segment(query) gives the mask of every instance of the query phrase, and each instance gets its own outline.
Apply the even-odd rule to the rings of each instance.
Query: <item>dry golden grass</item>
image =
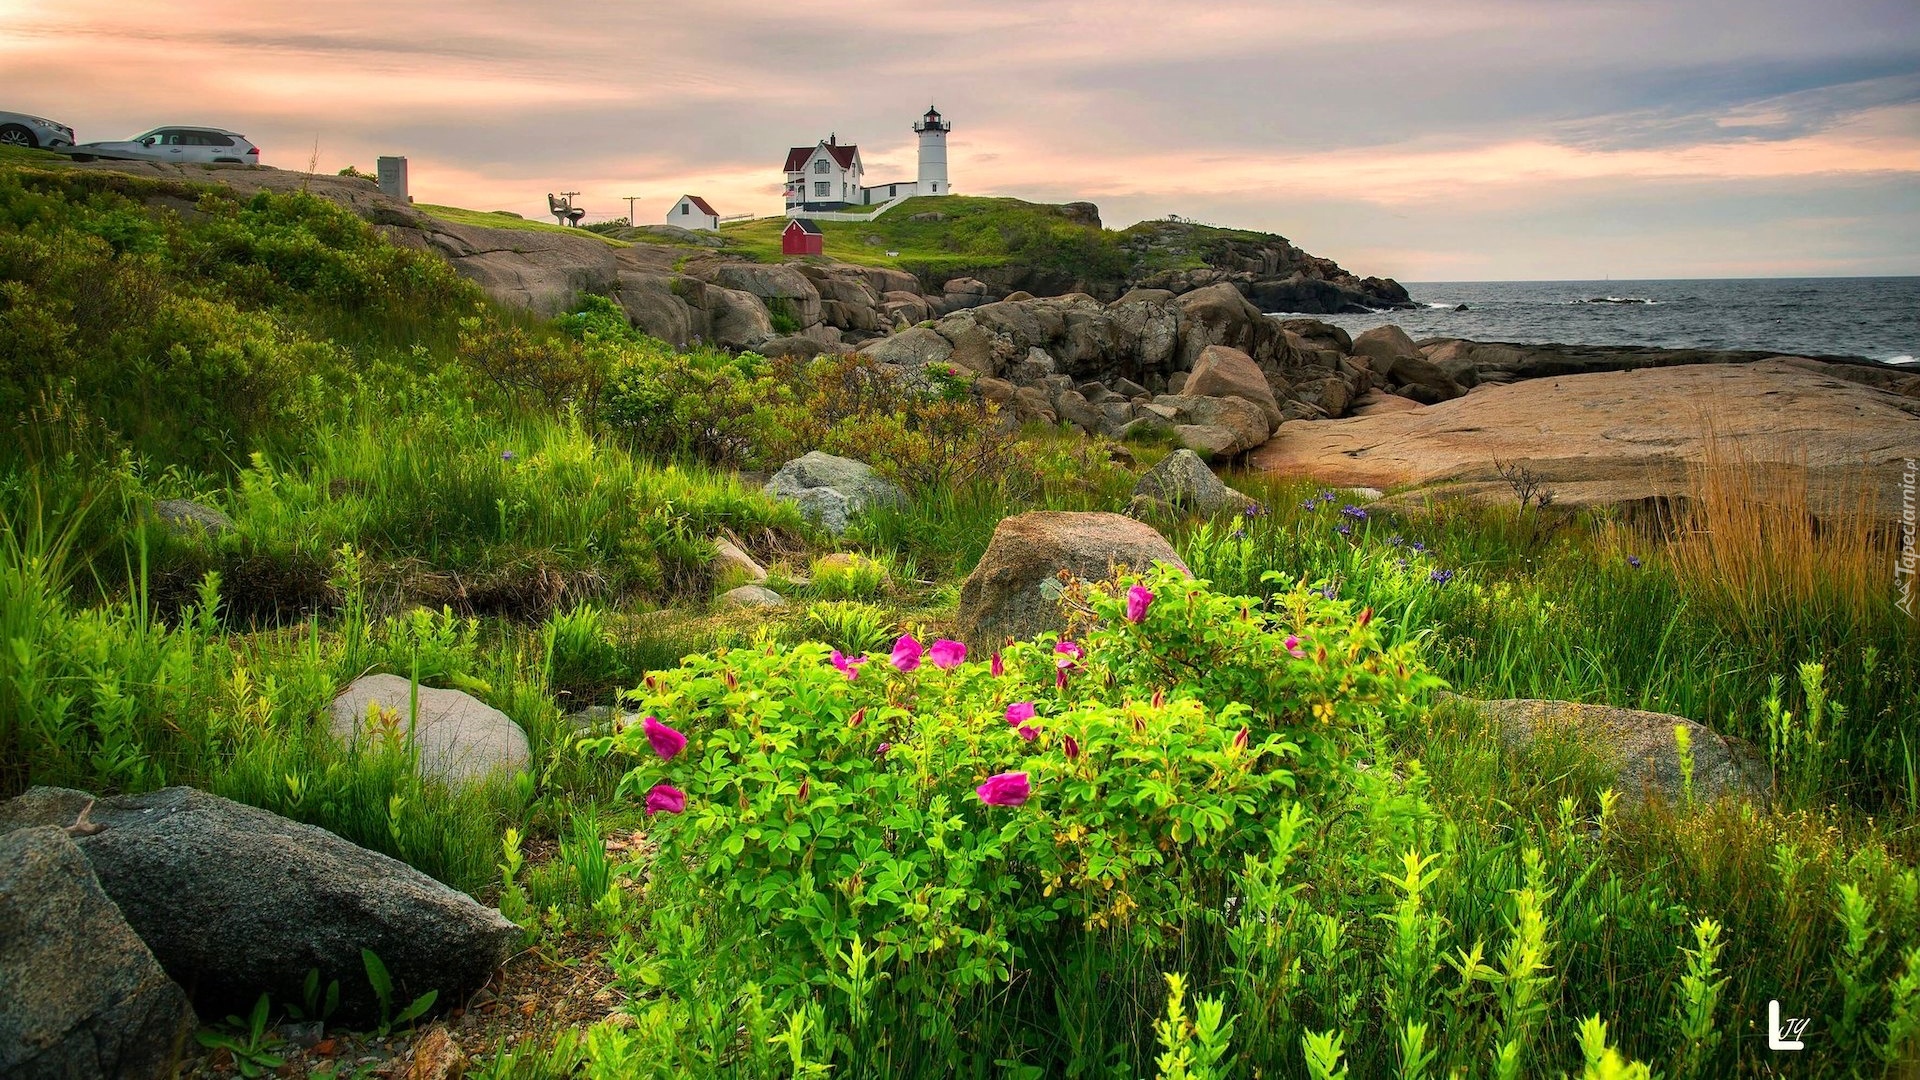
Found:
[[[1687,500],[1668,523],[1666,554],[1687,591],[1723,608],[1751,629],[1776,625],[1784,614],[1869,622],[1892,604],[1890,583],[1894,554],[1891,537],[1876,524],[1873,476],[1863,468],[1855,485],[1837,497],[1817,501],[1812,495],[1805,455],[1792,450],[1766,455],[1719,438],[1709,423],[1704,434],[1702,457],[1688,467]]]

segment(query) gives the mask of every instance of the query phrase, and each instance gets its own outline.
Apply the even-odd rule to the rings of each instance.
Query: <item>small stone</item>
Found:
[[[725,537],[715,540],[716,555],[711,565],[719,580],[745,584],[763,583],[767,578],[767,571],[745,551]]]
[[[409,679],[390,674],[374,674],[355,680],[330,706],[330,732],[344,744],[379,737],[368,733],[370,707],[395,720],[401,738],[411,729],[413,743],[418,750],[420,774],[456,784],[475,781],[494,773],[525,771],[531,759],[526,732],[506,714],[461,691],[412,686]]]
[[[786,601],[781,595],[766,587],[757,585],[747,585],[735,588],[724,593],[720,599],[724,606],[744,608],[779,608],[786,606]]]
[[[1134,488],[1134,495],[1206,516],[1230,509],[1238,511],[1254,505],[1255,500],[1229,487],[1219,479],[1202,459],[1191,450],[1183,448],[1175,451],[1141,477]]]
[[[181,499],[158,500],[153,507],[155,517],[180,533],[189,535],[199,533],[211,536],[225,532],[233,528],[233,521],[224,513],[191,500]]]
[[[406,1075],[407,1080],[458,1080],[465,1073],[467,1058],[444,1024],[436,1024],[415,1042]]]

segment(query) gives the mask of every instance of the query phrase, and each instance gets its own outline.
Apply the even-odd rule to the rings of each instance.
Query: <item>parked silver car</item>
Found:
[[[169,126],[150,130],[127,141],[86,143],[73,146],[69,152],[78,157],[90,157],[199,163],[259,164],[259,149],[239,133],[216,128]]]
[[[75,135],[72,128],[47,119],[27,114],[0,111],[0,145],[24,148],[61,148],[73,146]]]

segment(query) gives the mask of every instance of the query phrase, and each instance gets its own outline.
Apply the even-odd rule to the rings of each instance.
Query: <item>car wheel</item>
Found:
[[[16,124],[0,125],[0,145],[33,149],[38,148],[38,142],[31,130],[24,126]]]

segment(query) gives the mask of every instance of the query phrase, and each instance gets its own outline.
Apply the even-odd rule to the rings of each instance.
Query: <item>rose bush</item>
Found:
[[[1432,679],[1407,656],[1379,650],[1364,615],[1312,593],[1282,598],[1271,611],[1246,598],[1222,597],[1164,567],[1128,591],[1083,590],[1075,640],[1040,639],[969,659],[957,642],[902,639],[891,652],[864,661],[816,644],[728,651],[690,658],[627,695],[647,718],[604,742],[639,759],[621,789],[646,801],[661,874],[687,868],[699,891],[774,952],[768,985],[788,995],[825,985],[843,948],[858,939],[890,973],[895,992],[918,986],[920,1001],[1007,978],[1097,930],[1149,951],[1163,949],[1222,905],[1232,874],[1271,846],[1266,830],[1293,786],[1301,742],[1337,747],[1341,730],[1407,708]]]

